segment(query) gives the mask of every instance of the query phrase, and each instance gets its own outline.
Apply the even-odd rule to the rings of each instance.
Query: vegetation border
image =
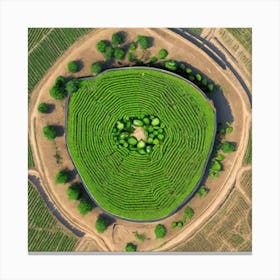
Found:
[[[160,69],[153,67],[139,66],[131,67],[127,67],[113,68],[107,69],[100,73],[95,76],[89,76],[77,78],[80,80],[86,80],[93,79],[100,76],[107,72],[112,71],[116,71],[130,69],[140,69],[153,70],[165,73],[166,74],[172,75],[181,79],[195,88],[203,97],[207,99],[214,112],[214,132],[211,145],[206,162],[205,163],[200,179],[197,184],[192,191],[181,204],[180,204],[169,214],[159,219],[149,220],[137,220],[131,219],[116,215],[106,211],[95,199],[92,193],[88,189],[73,160],[68,146],[67,136],[68,126],[68,110],[69,100],[71,95],[69,93],[67,96],[65,110],[65,140],[67,151],[73,165],[77,171],[84,189],[92,201],[97,206],[109,216],[113,218],[116,218],[131,222],[145,223],[148,222],[156,222],[161,221],[173,215],[185,205],[195,194],[200,186],[202,181],[212,153],[215,142],[217,127],[216,110],[213,104],[203,91],[197,86],[193,83],[185,78],[175,73],[166,70]]]

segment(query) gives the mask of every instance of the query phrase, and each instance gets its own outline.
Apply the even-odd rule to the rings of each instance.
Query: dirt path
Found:
[[[97,53],[93,48],[99,39],[110,39],[112,33],[118,31],[111,29],[99,29],[93,31],[72,45],[54,65],[31,94],[29,118],[29,129],[30,143],[32,147],[34,160],[40,176],[42,184],[48,196],[63,215],[74,226],[86,233],[86,235],[95,240],[101,251],[123,251],[124,245],[127,241],[125,234],[120,237],[121,242],[115,243],[112,237],[114,233],[111,226],[102,236],[93,229],[96,218],[102,211],[96,209],[82,218],[77,211],[75,202],[69,202],[66,195],[66,186],[58,186],[54,184],[55,173],[60,169],[67,168],[72,170],[73,166],[65,148],[65,141],[63,135],[52,142],[47,141],[42,135],[41,131],[43,126],[47,124],[55,124],[64,128],[65,120],[65,101],[55,101],[50,98],[48,91],[58,75],[68,76],[66,65],[68,61],[83,58],[84,68],[76,76],[89,76],[89,67],[91,62],[103,60],[102,55]],[[128,35],[128,41],[133,40],[137,34],[146,34],[154,38],[153,54],[162,46],[169,50],[170,57],[182,61],[186,61],[208,75],[214,77],[217,82],[222,85],[226,99],[229,104],[231,112],[234,118],[233,123],[234,131],[227,139],[238,143],[238,148],[236,152],[226,158],[224,165],[226,171],[221,173],[221,177],[214,180],[207,181],[207,185],[214,189],[209,194],[203,204],[194,197],[190,203],[197,205],[195,218],[186,228],[180,231],[168,233],[165,244],[160,244],[164,241],[154,240],[153,230],[156,223],[147,223],[143,224],[127,222],[122,220],[117,220],[115,224],[121,225],[131,233],[137,230],[145,231],[149,238],[144,243],[139,245],[139,249],[143,251],[167,251],[186,239],[210,218],[225,200],[235,181],[237,174],[241,167],[248,141],[251,122],[251,113],[250,104],[245,91],[229,68],[223,69],[206,53],[188,40],[168,29],[124,29]],[[55,104],[55,112],[43,117],[36,109],[40,101]],[[173,220],[179,220],[182,214],[183,209],[166,220],[165,224],[169,226]],[[56,163],[53,156],[54,150],[59,151],[63,162]],[[225,121],[226,114],[219,117],[221,121]],[[75,175],[74,180],[79,180]]]

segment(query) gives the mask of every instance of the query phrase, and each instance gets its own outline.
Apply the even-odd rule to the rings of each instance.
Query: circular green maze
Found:
[[[136,221],[149,221],[162,219],[172,213],[192,195],[198,185],[205,170],[213,145],[216,129],[215,110],[201,91],[185,80],[173,74],[155,69],[142,67],[124,68],[106,71],[94,78],[82,80],[80,89],[69,97],[67,113],[67,142],[69,153],[86,188],[97,204],[107,212],[119,217]],[[124,127],[120,126],[122,130],[119,134],[115,135],[118,121],[133,118],[141,121],[148,116],[155,116],[160,122],[155,125],[162,129],[163,141],[157,141],[149,151],[140,153],[137,149],[129,149],[127,145],[117,145]],[[154,139],[159,134],[153,133]],[[143,145],[138,146],[143,149]]]

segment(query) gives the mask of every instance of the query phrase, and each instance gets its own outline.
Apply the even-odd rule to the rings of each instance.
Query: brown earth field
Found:
[[[73,44],[52,67],[32,92],[29,107],[29,134],[36,170],[46,193],[64,217],[75,227],[85,233],[75,251],[100,251],[123,252],[127,242],[137,243],[137,251],[147,252],[154,251],[251,251],[251,236],[250,219],[244,224],[238,216],[230,214],[239,204],[243,210],[238,213],[243,217],[249,217],[251,212],[251,196],[250,177],[244,175],[243,159],[246,151],[251,123],[251,97],[248,93],[251,89],[251,81],[245,74],[245,68],[240,60],[233,61],[231,48],[225,44],[221,47],[214,38],[216,34],[220,34],[218,29],[207,30],[202,35],[203,41],[188,33],[186,37],[173,30],[162,28],[123,28],[119,29],[109,28],[104,29],[100,28],[94,30]],[[55,100],[50,97],[49,91],[57,76],[61,75],[67,77],[91,76],[90,69],[91,62],[104,61],[103,55],[96,51],[96,43],[102,39],[111,40],[111,35],[119,31],[126,32],[126,42],[134,41],[138,34],[149,36],[153,38],[153,46],[144,52],[137,49],[137,54],[142,60],[158,53],[159,49],[164,48],[168,50],[168,58],[187,63],[198,69],[219,84],[222,90],[214,92],[212,99],[217,111],[217,122],[223,124],[227,121],[232,122],[233,132],[226,135],[226,140],[237,144],[237,151],[227,155],[223,161],[223,169],[219,178],[206,178],[204,184],[211,191],[203,198],[196,195],[186,204],[195,210],[195,216],[181,228],[171,229],[171,223],[182,219],[184,207],[171,216],[161,221],[167,227],[167,234],[164,239],[155,239],[154,228],[160,222],[138,223],[117,219],[102,235],[97,232],[94,225],[99,214],[103,213],[101,208],[95,207],[91,212],[84,216],[80,215],[77,209],[78,201],[68,201],[66,190],[70,184],[56,185],[54,179],[58,170],[65,169],[73,170],[73,179],[71,183],[79,180],[66,148],[64,133],[66,100]],[[58,126],[62,133],[51,142],[42,136],[42,128],[47,124]],[[223,53],[224,58],[231,67],[222,68],[214,57],[209,55],[210,48],[206,43],[211,41],[211,47]],[[67,63],[72,60],[82,60],[83,68],[78,73],[70,74],[67,70]],[[46,102],[54,105],[55,109],[49,114],[38,114],[37,107],[40,102]],[[146,239],[143,243],[135,238],[135,231],[146,234]],[[132,65],[125,59],[122,63],[114,62],[106,67],[119,67],[123,65]],[[245,89],[241,84],[237,77],[244,77]],[[216,227],[215,223],[220,225],[228,223],[225,230],[221,227]],[[60,154],[61,160],[57,162],[55,156],[56,152]],[[209,52],[205,52],[200,46],[200,42]],[[238,234],[241,226],[245,235]],[[206,241],[207,245],[202,247],[201,243]]]

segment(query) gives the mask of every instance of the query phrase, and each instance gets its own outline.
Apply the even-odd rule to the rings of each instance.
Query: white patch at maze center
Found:
[[[134,136],[138,141],[142,139],[143,140],[146,142],[147,138],[147,136],[145,135],[143,127],[139,127],[133,126],[134,130],[135,129],[133,133],[132,132],[131,136]]]

